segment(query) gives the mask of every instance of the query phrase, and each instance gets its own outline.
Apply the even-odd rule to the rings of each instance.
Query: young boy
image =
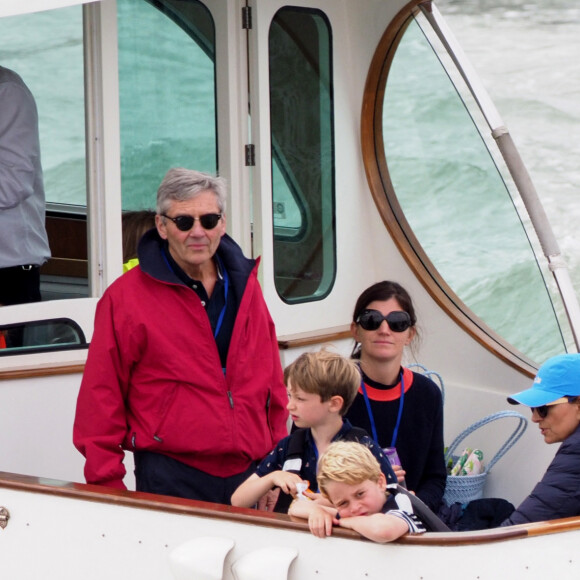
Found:
[[[381,543],[393,541],[408,532],[421,533],[426,531],[423,522],[414,514],[409,498],[402,493],[397,493],[397,485],[391,486],[393,493],[387,490],[387,482],[376,459],[367,447],[356,442],[337,442],[331,444],[318,463],[318,482],[323,498],[315,501],[296,500],[291,505],[288,513],[308,520],[310,530],[315,536],[323,538],[331,535],[333,525],[354,530],[370,540]]]
[[[360,374],[354,363],[340,355],[326,350],[304,353],[285,369],[284,376],[289,398],[287,408],[295,425],[299,429],[281,440],[271,452],[259,465],[255,473],[237,488],[230,500],[233,506],[252,507],[273,488],[280,488],[281,492],[275,511],[287,511],[288,506],[297,492],[296,484],[308,483],[312,492],[317,492],[316,465],[318,456],[325,452],[333,440],[357,440],[369,447],[389,483],[396,483],[396,478],[387,459],[377,444],[362,430],[353,428],[343,417],[356,395],[360,382]],[[299,438],[302,444],[296,453],[295,443]]]

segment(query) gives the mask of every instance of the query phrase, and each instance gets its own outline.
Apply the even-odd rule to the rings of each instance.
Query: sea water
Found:
[[[478,73],[515,141],[533,181],[570,270],[576,293],[580,295],[580,128],[580,4],[575,0],[438,0],[436,4]]]

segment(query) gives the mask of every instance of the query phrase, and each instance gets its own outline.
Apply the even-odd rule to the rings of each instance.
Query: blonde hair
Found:
[[[338,441],[330,444],[325,453],[319,458],[318,465],[317,479],[319,488],[323,495],[328,498],[326,487],[331,481],[353,485],[359,484],[367,480],[377,482],[382,474],[380,465],[367,446],[353,441]]]
[[[344,402],[339,414],[344,415],[355,399],[361,380],[361,376],[357,366],[354,362],[337,353],[324,349],[316,352],[308,352],[301,355],[284,370],[284,378],[286,385],[297,386],[307,393],[319,395],[323,402],[328,400],[334,396],[341,396]]]

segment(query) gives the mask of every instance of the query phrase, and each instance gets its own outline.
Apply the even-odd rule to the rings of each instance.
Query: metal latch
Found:
[[[3,507],[0,507],[0,528],[4,529],[7,526],[10,515],[7,509]]]

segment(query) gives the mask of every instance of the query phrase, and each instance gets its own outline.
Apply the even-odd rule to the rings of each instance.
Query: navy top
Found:
[[[318,455],[316,447],[309,427],[306,433],[306,445],[302,459],[302,463],[300,471],[300,477],[309,482],[311,490],[317,492],[318,488],[316,477],[316,470]],[[261,477],[275,471],[282,470],[288,454],[288,448],[290,435],[281,440],[275,447],[262,461],[257,468],[256,473]],[[367,446],[379,462],[381,468],[387,479],[387,483],[396,483],[396,478],[388,460],[380,448],[369,436],[360,438],[359,442]],[[352,428],[352,424],[344,418],[342,427],[337,434],[333,437],[332,441],[340,441]]]
[[[226,305],[225,285],[224,281],[227,274],[223,265],[216,261],[218,276],[211,297],[209,297],[202,283],[188,276],[172,257],[166,240],[163,248],[169,265],[178,278],[187,286],[196,292],[205,308],[214,334],[222,365],[225,369],[229,347],[237,311],[237,307],[231,284],[229,286]],[[224,316],[216,337],[215,333],[222,310],[224,310]]]
[[[553,460],[549,466],[541,481],[537,483],[531,493],[501,526],[505,526],[575,516],[580,515],[580,425],[560,446]]]
[[[444,457],[443,426],[443,409],[441,391],[433,381],[423,375],[405,369],[405,392],[403,409],[396,444],[396,448],[403,468],[406,472],[405,480],[407,489],[414,491],[420,499],[430,507],[433,511],[437,512],[445,490],[446,472]],[[379,444],[383,448],[390,446],[399,410],[401,384],[385,385],[372,380],[363,373],[363,376],[376,426]],[[370,421],[364,398],[360,391],[345,416],[355,425],[371,433]]]

